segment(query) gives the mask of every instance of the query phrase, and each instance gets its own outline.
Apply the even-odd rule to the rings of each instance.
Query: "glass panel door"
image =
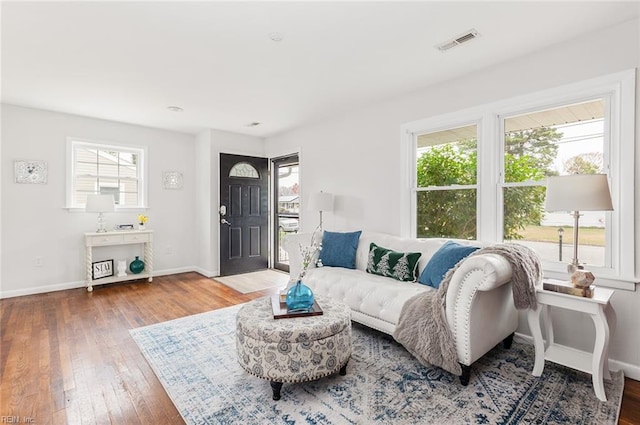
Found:
[[[282,240],[286,235],[299,232],[299,208],[300,204],[299,185],[299,159],[297,155],[294,155],[273,160],[274,180],[274,236],[274,268],[289,272],[289,258],[287,253],[282,248]]]

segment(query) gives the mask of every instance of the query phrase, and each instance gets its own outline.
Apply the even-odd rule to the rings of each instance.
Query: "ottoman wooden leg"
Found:
[[[281,390],[283,383],[281,382],[277,382],[271,381],[271,385],[273,392],[273,400],[280,400],[281,396]]]
[[[348,363],[349,362],[345,363],[342,367],[339,372],[339,375],[343,376],[346,375],[346,368]]]

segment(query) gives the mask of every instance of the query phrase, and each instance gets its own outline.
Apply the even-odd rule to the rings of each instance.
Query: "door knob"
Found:
[[[220,221],[222,225],[223,224],[231,225],[231,223],[224,218],[223,217]]]

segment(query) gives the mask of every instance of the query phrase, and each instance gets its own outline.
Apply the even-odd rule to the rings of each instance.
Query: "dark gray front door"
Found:
[[[249,272],[268,268],[268,160],[263,158],[226,154],[220,154],[220,208],[219,212],[220,232],[220,275],[224,276]]]

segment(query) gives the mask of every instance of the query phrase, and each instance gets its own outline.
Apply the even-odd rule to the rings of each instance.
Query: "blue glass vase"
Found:
[[[300,311],[309,311],[312,307],[314,303],[314,296],[311,289],[300,281],[298,281],[295,285],[288,290],[286,297],[287,310],[291,312]]]

